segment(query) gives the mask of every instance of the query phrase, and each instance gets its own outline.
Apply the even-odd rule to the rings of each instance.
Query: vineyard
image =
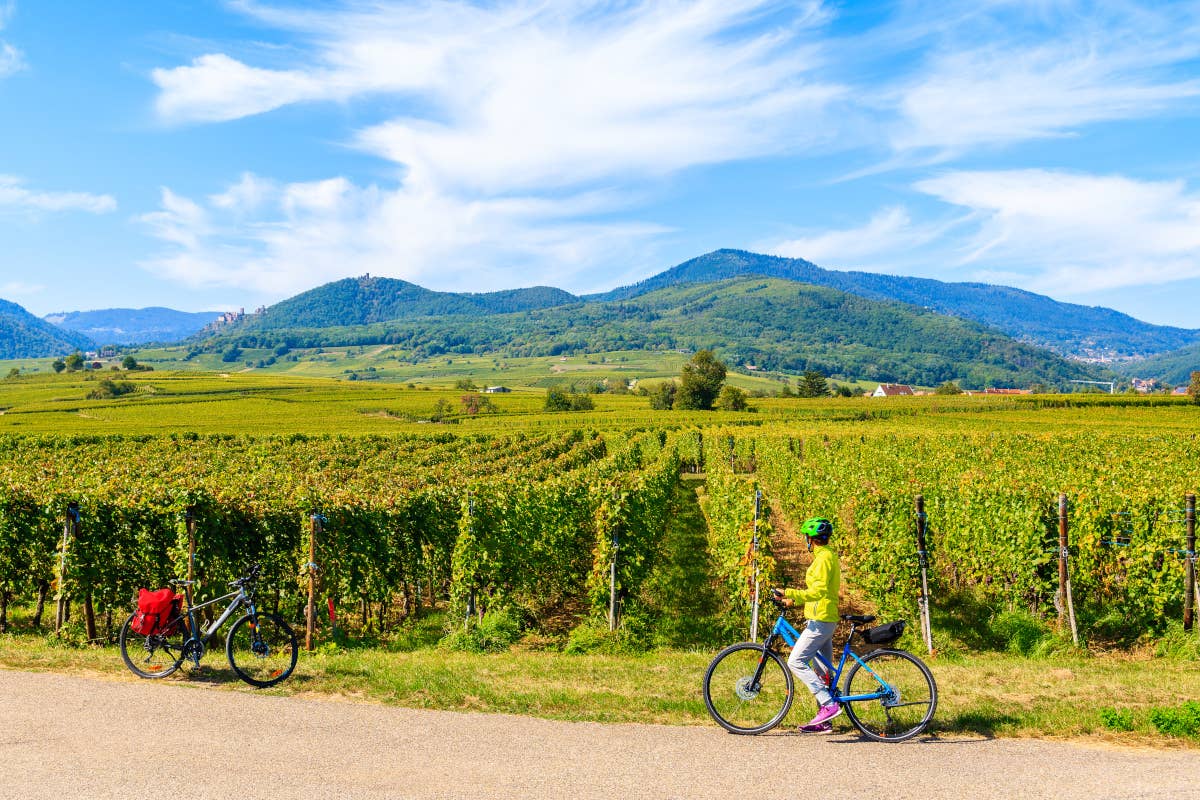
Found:
[[[86,618],[89,638],[101,638],[122,621],[137,588],[193,573],[204,597],[214,596],[250,562],[263,564],[265,602],[303,625],[311,574],[319,601],[352,627],[379,630],[437,607],[459,628],[480,624],[491,610],[511,610],[526,630],[590,624],[617,628],[667,558],[662,543],[682,474],[698,474],[708,556],[705,579],[721,599],[726,628],[745,637],[755,591],[777,580],[772,521],[791,527],[816,513],[834,518],[849,588],[888,615],[915,618],[920,585],[914,497],[923,494],[929,529],[929,586],[938,620],[960,612],[959,604],[985,615],[1017,610],[1052,621],[1064,610],[1059,588],[1058,497],[1069,496],[1069,571],[1084,640],[1113,640],[1133,629],[1152,634],[1184,614],[1184,571],[1193,555],[1185,539],[1184,497],[1200,485],[1193,430],[1200,414],[1189,406],[1062,401],[972,406],[962,401],[865,407],[831,400],[780,405],[748,414],[681,415],[613,412],[574,416],[502,414],[483,431],[464,426],[392,434],[249,436],[191,433],[144,435],[0,435],[0,627],[12,603],[30,606],[36,625],[49,626],[46,609],[59,600],[62,617]]]

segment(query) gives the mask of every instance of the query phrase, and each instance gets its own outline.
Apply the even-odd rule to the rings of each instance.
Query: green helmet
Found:
[[[816,517],[807,520],[803,523],[800,529],[801,533],[810,538],[829,538],[833,532],[833,523],[826,518]]]

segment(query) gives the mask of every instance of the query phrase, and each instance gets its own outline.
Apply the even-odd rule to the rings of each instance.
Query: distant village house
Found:
[[[490,386],[485,389],[485,393],[508,393],[512,391],[510,388],[503,386]]]
[[[875,397],[914,396],[914,392],[911,386],[898,384],[882,383],[870,396]]]

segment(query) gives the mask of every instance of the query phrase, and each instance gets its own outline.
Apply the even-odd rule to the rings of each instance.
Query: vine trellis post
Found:
[[[923,495],[917,495],[915,499],[916,513],[916,521],[917,551],[919,567],[921,575],[921,588],[918,600],[920,618],[923,638],[929,653],[933,653],[930,600],[928,585],[927,517]]]
[[[753,591],[751,615],[751,624],[750,641],[757,641],[760,600],[760,576],[757,559],[758,551],[758,527],[761,508],[762,493],[761,489],[755,488],[753,527],[751,549],[751,556],[753,576]]]
[[[1074,645],[1078,646],[1079,640],[1070,581],[1069,564],[1068,521],[1068,497],[1066,493],[1060,493],[1059,500],[1059,593],[1060,603],[1059,626],[1063,624],[1064,612],[1069,620]]]
[[[1195,493],[1188,493],[1185,500],[1186,548],[1185,583],[1184,612],[1184,631],[1189,631],[1193,629],[1195,602],[1197,593],[1195,567],[1196,559],[1195,526]]]
[[[318,514],[313,514],[310,519],[309,558],[306,568],[308,575],[305,647],[307,651],[313,651],[316,616],[315,605],[315,583],[317,567],[315,560],[316,541],[323,531],[323,518]]]
[[[70,611],[68,595],[65,582],[67,557],[70,541],[78,535],[80,516],[78,502],[69,502],[64,523],[58,574],[58,592],[55,630],[57,635],[69,620]]]

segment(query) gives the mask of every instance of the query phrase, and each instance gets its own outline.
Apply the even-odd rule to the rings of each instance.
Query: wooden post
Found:
[[[759,573],[757,561],[758,539],[758,526],[761,507],[762,491],[756,488],[755,494],[753,528],[751,548],[751,552],[753,575],[753,588],[752,609],[750,641],[757,642],[757,637],[760,599],[760,588]]]
[[[1184,631],[1190,631],[1194,623],[1194,601],[1196,593],[1196,586],[1195,563],[1196,559],[1195,542],[1195,493],[1188,493],[1185,500],[1186,550],[1184,613]]]
[[[78,515],[78,504],[72,501],[68,506],[67,512],[64,522],[62,543],[58,575],[58,591],[56,621],[55,631],[56,635],[69,620],[69,600],[65,587],[65,568],[69,543],[75,530],[75,525]]]
[[[619,548],[619,538],[615,528],[612,535],[612,557],[610,567],[610,594],[609,617],[609,631],[615,631],[617,627],[617,560]]]
[[[323,529],[320,515],[311,515],[309,558],[307,566],[308,576],[308,592],[305,646],[307,651],[312,651],[316,617],[315,606],[315,576],[316,572],[315,553],[316,539]]]
[[[1068,561],[1069,557],[1068,530],[1068,497],[1066,493],[1061,493],[1059,499],[1059,596],[1061,601],[1059,621],[1060,628],[1064,620],[1064,612],[1069,620],[1074,644],[1078,647],[1078,635],[1074,611],[1069,575]]]
[[[185,525],[188,537],[189,545],[189,550],[187,572],[187,581],[193,581],[195,572],[194,568],[196,545],[196,526],[195,511],[194,507],[189,506],[186,510],[185,515]]]
[[[923,495],[917,495],[915,499],[917,527],[916,525],[919,567],[921,574],[921,592],[919,598],[919,610],[921,619],[922,635],[929,653],[933,652],[931,628],[931,614],[927,575],[928,563],[928,555],[926,539],[927,529],[927,520]]]

